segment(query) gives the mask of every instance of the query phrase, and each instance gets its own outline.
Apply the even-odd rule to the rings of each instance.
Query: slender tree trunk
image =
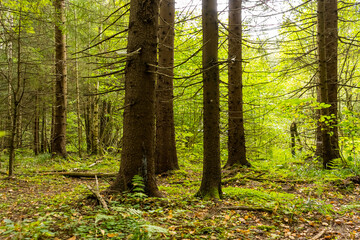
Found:
[[[8,40],[7,47],[7,57],[8,71],[7,75],[8,81],[8,86],[7,91],[8,89],[7,106],[7,114],[6,131],[11,132],[13,119],[12,120],[13,114],[12,116],[13,98],[12,96],[13,92],[12,84],[13,80],[13,44],[12,40]],[[6,147],[10,146],[11,137],[6,136]],[[13,19],[14,18],[10,17],[10,27],[13,28]]]
[[[92,123],[91,108],[90,97],[87,97],[88,101],[85,103],[84,112],[85,127],[86,143],[87,149],[87,153],[91,153],[92,145]]]
[[[13,117],[12,116],[13,123],[12,121],[12,126],[10,134],[9,151],[9,159],[8,176],[11,177],[13,176],[14,167],[15,159],[15,147],[17,128],[18,110],[19,102],[15,100],[14,103],[12,115]]]
[[[34,123],[33,136],[34,140],[33,145],[33,150],[35,155],[38,155],[40,151],[39,142],[39,131],[40,127],[39,118],[39,101],[38,92],[35,93],[35,97],[34,118]]]
[[[241,14],[242,0],[229,0],[229,56],[228,83],[229,100],[228,101],[229,114],[228,123],[228,159],[225,167],[230,167],[236,165],[251,166],[246,157],[245,136],[243,110],[243,95],[242,88],[243,90],[242,75],[242,23]]]
[[[112,134],[112,117],[111,102],[109,101],[103,100],[100,117],[100,136],[101,148],[106,149],[110,146],[111,142]]]
[[[22,28],[22,10],[20,6],[18,31],[17,46],[17,76],[16,87],[11,87],[12,93],[12,101],[13,105],[12,110],[12,122],[10,134],[9,149],[9,156],[8,175],[10,179],[13,175],[15,160],[15,155],[16,141],[17,137],[16,136],[18,132],[17,128],[18,126],[18,120],[19,108],[24,92],[24,88],[21,87],[21,68],[22,60],[21,55],[21,42],[22,34],[21,36]],[[11,79],[9,79],[10,83],[11,86]]]
[[[159,37],[159,67],[158,71],[159,73],[156,86],[156,138],[155,161],[155,168],[157,174],[173,170],[179,169],[179,168],[176,150],[175,133],[174,119],[173,104],[173,86],[174,50],[174,34],[175,6],[175,0],[162,0],[160,4],[160,14]]]
[[[92,129],[92,154],[95,155],[99,154],[100,149],[99,142],[99,96],[97,95],[99,87],[99,83],[98,80],[95,84],[95,94],[96,95],[92,96],[93,103],[92,124],[93,124]]]
[[[78,146],[78,155],[80,159],[82,155],[81,143],[82,141],[82,130],[81,121],[80,96],[79,77],[79,65],[77,57],[77,53],[75,56],[75,72],[76,92],[76,104],[77,120]],[[76,24],[75,39],[75,52],[79,52],[77,50],[78,47],[77,43],[77,26]],[[74,13],[76,19],[76,8]]]
[[[218,198],[222,197],[221,182],[220,142],[220,137],[219,120],[220,116],[219,105],[219,78],[218,55],[218,31],[217,8],[217,0],[203,0],[202,5],[203,6],[202,10],[203,42],[203,53],[202,57],[203,71],[203,94],[204,114],[203,118],[204,130],[204,151],[203,174],[200,188],[196,196],[206,199],[213,198]]]
[[[154,153],[155,125],[155,81],[156,79],[155,68],[157,60],[157,32],[159,12],[159,0],[131,0],[130,5],[130,15],[127,52],[131,53],[140,49],[140,53],[127,57],[125,76],[125,97],[124,126],[123,145],[121,163],[119,173],[116,179],[111,186],[109,190],[122,191],[133,190],[132,180],[135,175],[141,176],[144,181],[146,193],[150,196],[162,196],[157,187],[155,178]]]
[[[46,104],[44,101],[42,108],[42,113],[41,130],[41,149],[41,153],[50,152],[48,148],[49,146],[48,147],[47,130],[47,122],[46,115],[47,117],[46,110]]]
[[[66,37],[64,32],[65,18],[65,0],[55,0],[54,3],[56,19],[55,26],[55,68],[56,74],[55,95],[56,95],[55,104],[54,134],[52,141],[52,153],[59,156],[66,157],[67,156],[66,147],[66,117],[67,99],[66,101],[67,93],[67,80],[66,57]]]

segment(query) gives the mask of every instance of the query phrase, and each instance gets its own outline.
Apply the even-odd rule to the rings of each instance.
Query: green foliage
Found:
[[[41,216],[38,220],[34,221],[35,220],[25,219],[20,222],[14,222],[9,219],[4,219],[0,227],[0,235],[9,237],[12,239],[42,239],[52,237],[56,234],[50,230],[52,222]]]
[[[145,185],[144,180],[141,176],[137,175],[134,175],[133,179],[132,177],[132,182],[133,188],[130,193],[129,196],[136,198],[143,198],[147,196],[145,193]]]

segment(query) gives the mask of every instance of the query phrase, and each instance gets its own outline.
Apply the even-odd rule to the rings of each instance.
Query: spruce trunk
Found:
[[[157,187],[155,177],[154,154],[155,126],[155,89],[157,53],[157,37],[159,10],[159,0],[131,0],[130,5],[130,16],[127,52],[130,53],[140,50],[138,54],[134,54],[127,58],[125,75],[125,105],[124,116],[123,139],[123,145],[120,168],[118,175],[116,179],[111,186],[110,190],[121,191],[133,190],[132,180],[135,175],[142,176],[145,186],[145,192],[150,196],[162,196]]]
[[[220,116],[219,103],[219,77],[218,54],[218,31],[217,8],[217,0],[203,0],[202,20],[203,32],[203,53],[202,57],[203,71],[203,97],[204,113],[203,117],[204,131],[204,150],[203,173],[200,189],[196,195],[204,199],[221,198],[222,194],[221,187],[221,174],[220,151],[219,120]]]
[[[173,170],[179,169],[176,149],[174,120],[173,103],[173,86],[174,50],[174,30],[175,8],[175,0],[162,0],[160,4],[160,14],[159,37],[159,67],[158,71],[159,73],[156,86],[156,137],[155,160],[155,168],[157,174]]]

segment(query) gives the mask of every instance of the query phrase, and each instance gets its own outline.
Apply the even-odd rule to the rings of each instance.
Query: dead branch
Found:
[[[105,210],[106,209],[108,212],[109,210],[109,209],[106,202],[102,196],[100,195],[99,191],[96,190],[91,187],[92,186],[87,185],[86,186],[96,197],[99,201]]]
[[[320,238],[321,238],[321,237],[325,232],[327,229],[328,228],[324,228],[324,229],[312,238],[310,239],[312,240],[316,240]]]
[[[62,175],[62,176],[78,178],[83,177],[93,178],[98,177],[114,177],[118,174],[114,173],[99,173],[81,172],[46,172],[48,173],[43,173],[39,175]]]

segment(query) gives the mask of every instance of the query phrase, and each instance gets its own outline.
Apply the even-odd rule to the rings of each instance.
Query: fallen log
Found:
[[[100,173],[82,172],[46,172],[39,175],[59,175],[69,177],[79,178],[84,177],[90,178],[101,177],[116,177],[117,175],[117,173]]]

